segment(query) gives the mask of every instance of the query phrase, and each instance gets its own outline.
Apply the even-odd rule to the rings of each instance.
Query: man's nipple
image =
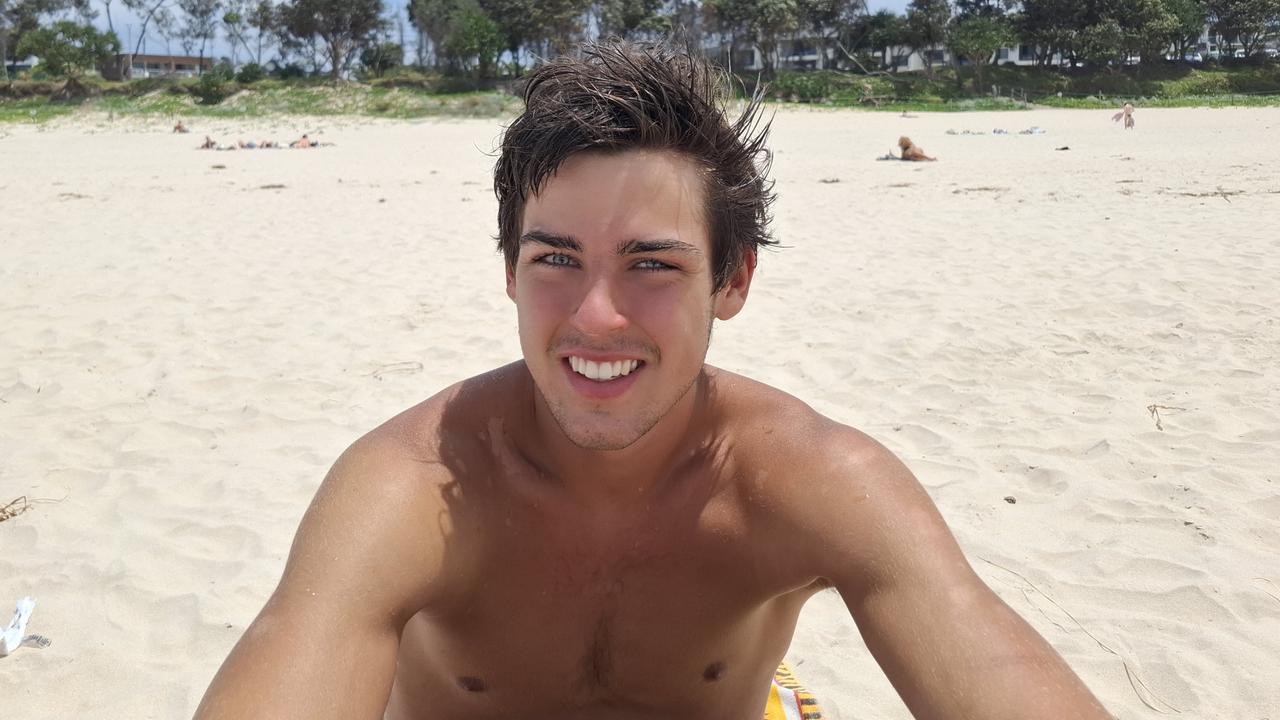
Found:
[[[711,682],[719,681],[727,674],[727,664],[721,660],[708,665],[704,671],[703,676],[704,681]]]
[[[487,685],[481,678],[470,676],[462,676],[457,679],[458,686],[467,692],[476,693],[485,692],[487,689]]]

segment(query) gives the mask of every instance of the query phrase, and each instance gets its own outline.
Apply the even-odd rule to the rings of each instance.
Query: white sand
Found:
[[[926,483],[981,575],[1060,650],[1118,717],[1277,718],[1280,714],[1280,164],[1280,110],[1138,110],[1136,132],[1123,132],[1100,111],[900,116],[804,110],[780,112],[776,122],[777,234],[790,248],[764,256],[747,310],[717,330],[710,361],[776,385],[883,439]],[[299,518],[329,463],[357,435],[444,385],[517,357],[514,312],[503,292],[490,173],[497,121],[400,123],[264,121],[250,127],[195,119],[192,136],[169,135],[167,123],[67,121],[42,129],[0,124],[0,505],[17,496],[55,499],[0,525],[0,614],[27,593],[40,600],[28,629],[54,641],[0,660],[1,715],[18,718],[174,718],[190,715],[217,667],[274,586]],[[790,656],[834,719],[908,718],[832,592],[807,607]],[[339,145],[316,152],[196,152],[200,136],[289,139],[306,130]],[[942,161],[932,164],[875,162],[905,132]],[[1047,135],[947,136],[945,129],[1016,132],[1034,124]]]

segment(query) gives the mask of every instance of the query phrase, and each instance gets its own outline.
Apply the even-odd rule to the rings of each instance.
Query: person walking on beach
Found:
[[[1123,120],[1125,130],[1135,129],[1134,106],[1130,103],[1126,102],[1120,111],[1112,116],[1112,122],[1119,122]]]
[[[278,586],[218,671],[196,713],[198,720],[239,718],[709,720],[821,717],[817,702],[781,664],[804,602],[823,589],[836,589],[883,671],[917,719],[1101,719],[1111,717],[1060,656],[976,576],[927,493],[901,460],[865,433],[833,421],[783,391],[704,363],[714,323],[737,317],[748,298],[761,249],[777,244],[771,237],[768,129],[756,98],[734,122],[724,116],[728,85],[699,57],[662,47],[604,44],[542,65],[526,80],[523,112],[505,130],[494,176],[507,294],[515,305],[522,359],[444,389],[355,441],[333,465],[302,520]]]

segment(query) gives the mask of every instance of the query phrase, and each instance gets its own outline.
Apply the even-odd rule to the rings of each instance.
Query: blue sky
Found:
[[[112,16],[117,33],[127,50],[131,50],[130,37],[136,45],[141,24],[138,19],[119,6],[118,1],[113,6]],[[902,13],[910,0],[869,0],[868,4],[871,11],[890,9]],[[165,41],[153,31],[149,31],[146,50],[152,53],[166,53]],[[408,0],[384,0],[389,17],[398,14],[403,18],[403,10]],[[232,50],[223,38],[219,38],[212,49],[206,54],[217,57],[229,56]],[[103,28],[107,25],[105,13],[101,11],[102,6],[100,2],[92,2],[93,6],[100,11],[95,23]],[[181,45],[174,40],[170,48],[174,54],[182,54]]]

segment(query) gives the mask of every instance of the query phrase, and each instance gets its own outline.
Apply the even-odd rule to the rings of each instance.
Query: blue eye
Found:
[[[535,258],[534,262],[537,263],[563,267],[568,267],[572,266],[576,263],[573,258],[563,253],[550,253]]]
[[[672,266],[657,260],[647,259],[638,262],[635,266],[638,269],[646,271],[657,271],[673,269]]]

